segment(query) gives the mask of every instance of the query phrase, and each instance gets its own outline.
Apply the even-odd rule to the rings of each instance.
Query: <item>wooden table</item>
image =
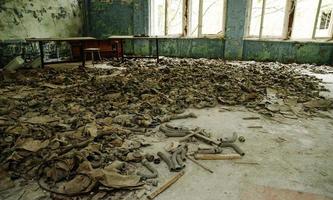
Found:
[[[159,36],[130,36],[132,35],[125,36],[120,36],[114,35],[109,37],[109,39],[111,39],[120,40],[121,46],[121,53],[122,61],[124,61],[124,58],[156,58],[157,62],[159,62],[159,39],[162,39],[173,38],[175,37]],[[123,45],[124,40],[138,40],[136,39],[145,40],[155,40],[156,52],[155,56],[124,56]]]
[[[92,37],[70,37],[66,38],[26,38],[25,40],[28,42],[38,42],[40,51],[41,61],[41,67],[43,68],[46,63],[44,61],[44,49],[43,44],[49,42],[53,41],[60,42],[79,42],[80,44],[80,55],[82,63],[82,66],[85,67],[85,61],[83,58],[84,54],[83,50],[84,46],[84,42],[87,41],[96,40],[96,38]],[[60,63],[58,62],[49,62],[52,63]]]

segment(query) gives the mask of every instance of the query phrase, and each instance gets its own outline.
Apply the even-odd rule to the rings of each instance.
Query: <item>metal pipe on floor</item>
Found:
[[[181,153],[180,153],[176,155],[176,158],[177,162],[182,169],[185,168],[186,165],[185,165],[181,156]]]
[[[225,147],[229,147],[234,149],[234,151],[236,151],[239,155],[243,156],[245,155],[244,151],[241,150],[236,144],[230,143],[222,143],[218,146],[223,148]]]
[[[144,166],[153,174],[146,174],[139,172],[138,171],[137,175],[141,176],[142,179],[147,180],[145,179],[150,179],[157,178],[158,176],[158,171],[151,165],[150,164],[148,161],[148,159],[147,161],[146,159],[142,161],[143,166]]]
[[[179,171],[183,168],[180,164],[180,163],[177,162],[177,155],[181,153],[182,149],[182,147],[179,148],[172,154],[171,161],[172,162],[175,169],[175,171]]]
[[[158,152],[157,154],[163,161],[164,159],[164,161],[167,165],[170,171],[175,171],[175,167],[171,161],[168,157],[168,156],[161,152]]]

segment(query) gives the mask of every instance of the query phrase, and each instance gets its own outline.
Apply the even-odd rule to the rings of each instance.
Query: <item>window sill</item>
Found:
[[[179,37],[182,39],[224,39],[224,37],[222,36],[215,35],[217,36],[211,35],[213,36],[207,36],[193,37],[189,36],[183,37]]]
[[[263,39],[255,38],[243,38],[243,40],[250,41],[255,41],[272,42],[276,42],[297,43],[333,43],[333,40],[327,39],[313,39],[315,40],[307,39],[298,39],[300,40],[292,39],[287,40],[283,39],[275,39],[261,38]]]

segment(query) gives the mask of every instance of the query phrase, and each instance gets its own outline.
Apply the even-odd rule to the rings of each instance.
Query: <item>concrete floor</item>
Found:
[[[203,128],[212,133],[215,138],[232,136],[233,131],[247,138],[245,143],[236,142],[247,153],[240,161],[249,162],[258,164],[238,164],[234,161],[198,161],[213,170],[213,174],[209,173],[187,159],[186,163],[185,175],[167,190],[158,196],[156,200],[181,200],[185,199],[198,200],[206,199],[213,200],[243,200],[274,199],[278,200],[299,199],[333,199],[333,122],[332,118],[307,118],[291,119],[280,117],[275,117],[271,119],[264,118],[258,114],[250,111],[243,107],[228,107],[224,109],[218,107],[213,109],[191,110],[187,112],[194,112],[199,118],[172,121],[170,124],[179,126]],[[155,138],[146,139],[155,142],[153,146],[144,150],[155,152],[162,150],[167,143],[162,133]],[[160,175],[160,185],[175,174],[168,171],[166,164],[162,162],[158,168]],[[333,74],[321,75],[330,91],[324,94],[333,97],[333,85],[328,82],[333,82]],[[243,120],[242,117],[259,116],[260,120]],[[264,127],[255,129],[247,127],[257,125]],[[167,141],[177,141],[177,138],[168,138]],[[333,112],[324,112],[329,116],[333,116]]]
[[[225,200],[324,200],[333,199],[333,111],[323,113],[332,117],[318,118],[320,117],[291,119],[277,116],[271,119],[265,118],[257,113],[242,107],[231,107],[220,106],[210,109],[190,110],[186,112],[194,112],[198,117],[194,119],[175,120],[169,123],[173,125],[189,127],[199,127],[207,130],[215,138],[232,136],[234,132],[246,138],[246,143],[236,143],[247,153],[241,160],[233,161],[198,161],[215,172],[212,174],[204,170],[189,160],[186,161],[185,175],[180,178],[177,182],[156,198],[158,200],[183,200],[187,199],[196,200]],[[161,133],[157,133],[155,137],[144,137],[149,142],[153,142],[152,146],[142,149],[146,152],[151,152],[155,154],[171,141],[177,141],[177,138],[167,138]],[[159,186],[176,174],[168,171],[167,165],[163,162],[156,167],[159,173]],[[324,96],[333,98],[333,74],[313,74],[322,79],[330,92],[323,92]],[[260,120],[243,120],[244,117],[259,116]],[[255,129],[247,127],[257,125],[264,127]],[[254,163],[256,164],[239,164],[238,161]],[[142,191],[132,191],[137,194]],[[157,188],[151,188],[152,192]],[[104,65],[100,67],[109,68]],[[308,70],[303,72],[309,74]]]

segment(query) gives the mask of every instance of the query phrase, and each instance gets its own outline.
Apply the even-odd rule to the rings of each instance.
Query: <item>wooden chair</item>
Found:
[[[87,54],[89,54],[90,52],[92,61],[93,67],[94,65],[94,53],[97,53],[98,57],[98,58],[102,63],[102,60],[100,52],[100,48],[85,48],[84,51],[84,59],[86,62],[86,58]]]

